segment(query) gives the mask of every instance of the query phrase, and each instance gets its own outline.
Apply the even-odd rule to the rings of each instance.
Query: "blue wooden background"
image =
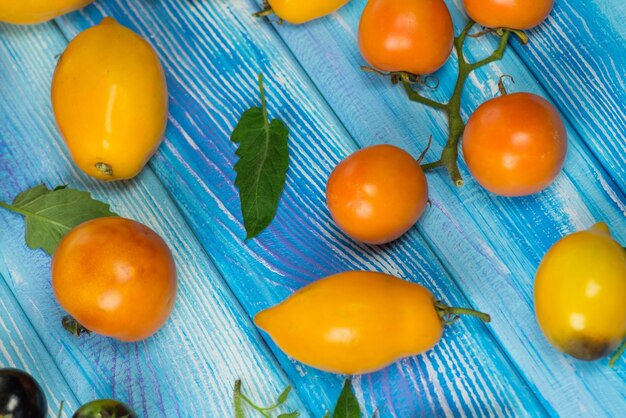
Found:
[[[366,0],[354,0],[339,12],[301,27],[251,18],[260,1],[188,0],[148,1],[99,0],[84,10],[41,25],[25,27],[0,24],[0,200],[9,201],[19,192],[37,184],[71,184],[111,203],[114,211],[149,225],[165,238],[175,253],[180,279],[179,297],[172,318],[156,336],[138,344],[123,344],[96,336],[77,340],[68,336],[59,325],[61,313],[50,288],[49,257],[24,246],[22,218],[6,211],[0,212],[0,365],[26,369],[43,384],[52,414],[61,400],[67,401],[66,416],[80,404],[95,398],[114,397],[131,404],[142,417],[230,417],[233,382],[240,377],[250,397],[269,404],[287,383],[296,388],[287,405],[306,416],[321,417],[335,402],[344,377],[315,371],[286,357],[250,322],[253,315],[320,277],[352,268],[382,271],[424,284],[449,304],[469,306],[491,313],[494,321],[487,326],[468,318],[447,329],[441,343],[426,355],[405,359],[380,372],[353,379],[356,393],[368,414],[377,409],[382,417],[447,416],[548,416],[581,417],[626,416],[626,360],[611,370],[605,361],[582,363],[554,351],[541,335],[533,312],[532,289],[534,272],[545,251],[560,237],[604,219],[612,228],[615,237],[626,244],[626,40],[626,4],[619,0],[559,0],[546,23],[531,33],[531,44],[522,46],[514,39],[503,60],[474,73],[466,87],[463,110],[465,117],[483,101],[496,94],[498,76],[509,73],[517,82],[510,90],[540,93],[559,107],[567,122],[570,144],[565,169],[552,186],[536,196],[514,199],[494,197],[480,188],[461,165],[467,185],[459,189],[441,172],[428,174],[433,205],[410,233],[396,243],[379,247],[359,245],[344,236],[331,221],[324,203],[325,180],[336,163],[362,146],[392,142],[418,156],[432,133],[436,141],[427,158],[435,159],[445,140],[444,116],[407,101],[401,89],[358,69],[363,62],[357,47],[357,26]],[[170,97],[170,116],[164,144],[141,175],[130,182],[108,184],[91,180],[73,166],[55,126],[49,99],[50,81],[57,57],[73,37],[108,14],[146,37],[156,48],[166,68]],[[290,129],[291,168],[275,222],[257,239],[245,242],[234,178],[235,148],[228,138],[242,111],[258,103],[256,73],[264,71],[271,117],[280,117]],[[449,93],[455,76],[455,57],[436,75],[442,82],[435,99]],[[468,55],[475,58],[489,54],[496,40],[483,37],[473,42]],[[460,0],[447,1],[457,29],[466,21]]]

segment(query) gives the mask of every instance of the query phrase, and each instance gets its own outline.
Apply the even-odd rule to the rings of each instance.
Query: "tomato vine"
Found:
[[[413,88],[414,76],[407,74],[401,74],[399,78],[410,100],[443,112],[447,114],[449,128],[447,141],[439,159],[434,162],[423,164],[422,168],[426,171],[442,167],[446,168],[450,176],[457,186],[463,185],[463,180],[458,167],[458,150],[459,142],[466,125],[461,116],[461,98],[464,85],[469,75],[474,71],[486,65],[499,60],[504,56],[507,44],[512,33],[516,34],[524,44],[528,41],[527,37],[520,31],[508,29],[487,29],[473,35],[469,33],[476,23],[470,20],[454,41],[454,46],[458,59],[458,77],[452,94],[448,101],[444,103],[425,97]],[[500,42],[496,50],[489,56],[478,61],[471,63],[467,60],[463,51],[465,43],[468,37],[478,37],[490,33],[494,33],[500,36]]]

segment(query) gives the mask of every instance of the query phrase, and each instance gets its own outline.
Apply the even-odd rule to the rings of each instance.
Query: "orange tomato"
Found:
[[[464,5],[468,15],[475,21],[481,25],[486,27],[497,28],[501,27],[521,30],[533,28],[543,22],[547,17],[552,9],[554,4],[554,0],[463,0]]]
[[[462,144],[464,157],[470,172],[479,184],[493,193],[504,196],[523,196],[537,193],[551,184],[563,167],[567,148],[567,137],[564,123],[558,111],[546,100],[536,95],[528,93],[515,93],[492,99],[479,106],[469,119],[463,135]]]
[[[84,327],[94,332],[128,342],[142,340],[154,334],[166,321],[173,308],[177,290],[177,281],[174,261],[165,242],[151,229],[137,222],[125,218],[110,217],[88,221],[71,230],[62,240],[52,256],[52,283],[55,294],[61,306]]]
[[[371,244],[382,244],[390,242],[400,237],[413,226],[424,211],[428,198],[428,188],[425,176],[418,162],[404,150],[391,145],[375,145],[356,152],[338,164],[329,177],[326,192],[327,205],[334,220],[343,231],[355,240]]]
[[[443,0],[370,0],[366,6],[361,18],[359,29],[359,47],[364,58],[371,66],[383,71],[403,71],[415,74],[429,74],[440,68],[447,60],[453,47],[454,29],[450,14]]]

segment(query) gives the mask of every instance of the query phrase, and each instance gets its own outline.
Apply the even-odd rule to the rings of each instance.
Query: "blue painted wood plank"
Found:
[[[64,412],[63,417],[71,416],[70,411],[75,411],[80,405],[61,372],[37,334],[34,330],[19,304],[7,286],[4,279],[0,275],[0,368],[15,368],[26,371],[38,381],[47,399],[49,415],[56,417],[60,407],[61,402],[64,402]]]
[[[13,304],[0,309],[0,325],[15,317],[17,327],[24,328],[24,343],[18,335],[1,335],[0,342],[8,341],[18,347],[7,354],[11,362],[22,364],[20,358],[29,355],[23,345],[30,342],[34,345],[40,339],[80,402],[105,397],[120,399],[132,405],[142,417],[223,417],[232,415],[232,389],[235,379],[242,378],[251,397],[269,404],[289,382],[183,219],[168,194],[149,168],[137,180],[124,183],[107,184],[88,179],[73,166],[57,132],[49,101],[49,86],[57,55],[66,47],[66,40],[53,23],[34,27],[12,27],[0,25],[0,192],[0,200],[10,201],[18,192],[42,182],[49,185],[66,184],[95,192],[96,197],[111,203],[116,212],[149,225],[166,240],[175,256],[179,276],[179,293],[174,312],[165,327],[152,338],[136,344],[125,344],[97,336],[77,340],[67,334],[60,325],[61,310],[56,302],[50,285],[49,258],[43,252],[28,250],[23,241],[24,225],[21,217],[3,210],[0,214],[0,273],[6,281],[0,289],[10,288],[36,332],[28,332],[28,323]],[[28,366],[45,378],[40,368],[53,367],[45,357],[28,362]],[[295,393],[289,401],[289,408],[302,410],[305,417],[309,415]],[[56,401],[63,394],[75,408],[77,402],[63,391],[51,398]]]
[[[377,249],[356,245],[338,232],[324,209],[323,190],[326,177],[338,159],[355,148],[354,143],[276,36],[250,17],[251,4],[199,3],[187,8],[184,2],[127,4],[108,2],[100,3],[82,13],[58,21],[69,37],[97,22],[106,13],[146,35],[157,47],[167,68],[171,103],[171,119],[166,142],[151,164],[179,205],[205,247],[249,314],[275,303],[306,283],[328,274],[347,269],[366,269],[387,271],[425,284],[448,301],[460,305],[468,304],[461,292],[446,276],[446,271],[418,234],[414,233],[400,244]],[[357,393],[370,412],[378,408],[383,416],[500,415],[541,416],[546,412],[533,394],[500,352],[496,341],[485,326],[469,320],[449,330],[443,343],[426,355],[401,361],[382,372],[356,379]],[[270,113],[283,119],[291,129],[291,166],[288,183],[275,224],[259,239],[244,243],[232,167],[235,161],[234,146],[227,139],[241,111],[258,102],[255,80],[258,70],[265,72]],[[291,361],[274,348],[283,365],[316,416],[321,415],[336,398],[342,378],[319,372]]]
[[[608,368],[605,362],[581,363],[557,353],[547,344],[536,323],[532,301],[532,283],[536,267],[548,247],[566,233],[588,227],[597,220],[605,220],[613,227],[616,238],[626,243],[626,205],[623,192],[594,157],[574,130],[569,127],[570,147],[565,170],[550,189],[536,196],[520,199],[506,199],[493,196],[482,190],[461,166],[467,183],[461,190],[453,186],[444,172],[429,175],[433,207],[419,223],[418,228],[474,305],[493,314],[494,320],[491,329],[536,393],[541,393],[548,409],[565,416],[619,416],[626,407],[626,383],[623,374]],[[428,135],[432,133],[437,140],[430,155],[439,154],[445,135],[445,121],[442,115],[408,102],[402,91],[377,77],[361,73],[358,67],[364,63],[356,45],[358,21],[366,1],[355,0],[337,14],[302,27],[279,25],[274,27],[297,58],[360,147],[383,142],[399,145],[416,155],[425,147]],[[517,82],[511,90],[544,93],[532,75],[514,53],[509,52],[503,62],[494,64],[472,76],[465,92],[465,117],[484,100],[497,94],[496,81],[501,74],[512,74]],[[435,96],[440,99],[449,92],[455,77],[455,63],[453,58],[437,75],[442,84]],[[494,40],[478,40],[469,56],[487,56],[495,47]],[[453,2],[448,2],[457,28],[464,25],[464,14]],[[612,173],[620,170],[620,165],[606,167]],[[619,147],[620,138],[605,138]]]
[[[605,0],[599,1],[569,0],[556,2],[554,10],[547,23],[532,31],[530,44],[524,47],[515,44],[514,48],[523,62],[533,73],[551,99],[557,104],[592,152],[605,167],[610,168],[609,173],[617,185],[626,193],[626,29],[623,22],[626,15],[626,3],[620,0]]]

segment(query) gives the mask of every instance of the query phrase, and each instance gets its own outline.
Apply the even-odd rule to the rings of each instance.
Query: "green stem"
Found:
[[[4,208],[16,213],[20,214],[24,216],[29,216],[34,215],[31,213],[26,211],[9,204],[0,201],[0,207]]]
[[[233,396],[234,412],[234,418],[245,418],[245,416],[243,408],[243,404],[241,394],[241,384],[242,384],[241,380],[237,380],[235,383]]]
[[[478,318],[484,322],[488,324],[491,320],[490,315],[479,311],[467,308],[454,307],[450,307],[440,301],[436,301],[434,305],[437,312],[439,316],[445,325],[451,324],[458,320],[460,315],[467,315],[472,316]]]
[[[242,384],[238,379],[235,383],[233,396],[234,406],[235,418],[244,418],[244,403],[252,408],[266,418],[271,418],[270,411],[273,411],[283,405],[286,400],[291,387],[286,388],[275,403],[267,407],[262,407],[256,404],[243,393],[241,388]]]
[[[408,97],[411,101],[420,103],[435,109],[445,112],[448,118],[449,131],[447,140],[439,160],[431,163],[423,164],[422,168],[426,171],[442,167],[446,168],[451,178],[457,186],[463,185],[463,180],[458,167],[458,150],[461,137],[465,128],[465,124],[461,116],[461,99],[464,85],[469,75],[480,67],[501,59],[505,51],[511,32],[508,30],[504,30],[497,49],[489,56],[472,64],[466,60],[463,50],[465,42],[471,29],[475,23],[470,20],[453,43],[458,59],[458,77],[452,94],[447,103],[442,103],[426,98],[413,89],[410,83],[403,81],[403,86]]]
[[[61,418],[62,416],[64,404],[64,403],[63,399],[60,403],[59,410],[57,416],[57,418]]]
[[[408,96],[411,101],[418,102],[433,108],[441,110],[448,110],[448,105],[430,99],[423,96],[416,91],[411,87],[411,83],[407,81],[403,81],[403,85],[406,92]]]
[[[624,341],[618,350],[615,354],[609,361],[609,365],[610,367],[614,367],[617,362],[621,357],[622,355],[626,350],[626,340],[624,340]]]
[[[264,17],[269,16],[274,14],[274,12],[270,5],[268,6],[263,9],[253,14],[254,17]]]
[[[258,83],[260,94],[261,101],[262,105],[262,112],[266,127],[268,127],[268,114],[267,110],[265,93],[263,81],[263,74],[259,72],[258,79]]]

